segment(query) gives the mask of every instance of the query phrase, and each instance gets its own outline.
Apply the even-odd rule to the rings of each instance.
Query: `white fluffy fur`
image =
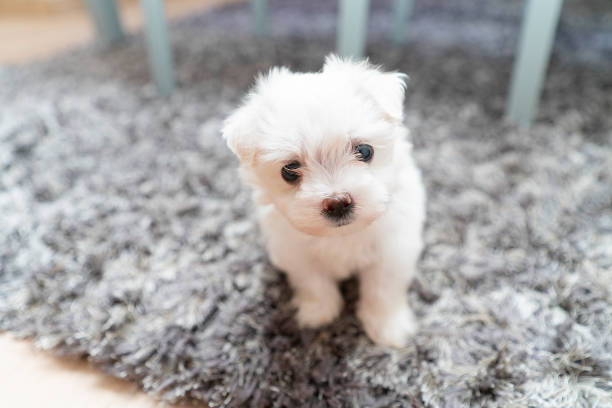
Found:
[[[275,68],[260,78],[242,106],[227,119],[223,132],[229,146],[240,158],[242,174],[253,187],[261,226],[266,238],[268,252],[271,262],[286,273],[293,288],[298,323],[304,327],[316,327],[332,322],[342,310],[343,301],[336,282],[357,273],[361,282],[358,314],[369,337],[378,344],[401,347],[417,327],[414,316],[407,303],[406,291],[415,273],[416,263],[422,247],[422,227],[424,220],[425,195],[420,175],[411,156],[411,146],[406,140],[407,130],[403,125],[404,74],[385,73],[365,62],[352,62],[329,56],[319,73],[294,73],[285,68]],[[355,204],[355,216],[350,224],[338,226],[321,214],[322,200],[336,193],[350,193]],[[300,163],[300,181],[296,184],[286,183],[281,176],[281,168],[292,160]],[[363,142],[374,147],[374,157],[369,163],[358,161],[353,151],[354,146]]]

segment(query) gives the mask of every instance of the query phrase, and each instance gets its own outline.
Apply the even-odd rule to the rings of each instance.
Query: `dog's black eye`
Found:
[[[297,181],[299,179],[300,175],[299,173],[294,170],[298,169],[301,165],[297,162],[292,162],[282,167],[281,171],[281,175],[284,180],[289,183],[293,183]]]
[[[355,152],[359,161],[367,162],[371,160],[373,156],[373,147],[369,145],[365,144],[362,144],[355,146]]]

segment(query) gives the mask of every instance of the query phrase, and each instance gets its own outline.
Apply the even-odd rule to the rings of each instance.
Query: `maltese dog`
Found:
[[[357,313],[368,336],[376,343],[387,346],[402,347],[418,327],[407,301],[407,290],[416,270],[416,264],[422,248],[422,231],[425,214],[425,193],[420,174],[411,156],[411,146],[406,139],[408,132],[403,124],[404,74],[383,72],[365,62],[356,62],[329,55],[320,73],[294,73],[286,68],[274,68],[266,75],[261,75],[241,106],[225,122],[222,133],[230,148],[240,159],[242,177],[253,187],[258,216],[271,262],[286,274],[293,289],[298,323],[301,327],[318,327],[332,322],[341,312],[344,303],[337,282],[357,273],[360,283],[360,297]]]

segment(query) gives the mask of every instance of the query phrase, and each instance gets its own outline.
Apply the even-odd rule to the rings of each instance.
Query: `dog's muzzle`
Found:
[[[352,215],[354,206],[352,196],[347,193],[343,193],[339,194],[335,194],[330,197],[326,198],[322,201],[322,214],[329,219],[335,222],[339,226],[348,224]]]

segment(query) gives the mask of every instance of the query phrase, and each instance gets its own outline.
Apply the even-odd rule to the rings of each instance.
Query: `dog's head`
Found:
[[[385,73],[363,62],[350,62],[332,56],[327,58],[322,71],[317,73],[294,73],[285,68],[273,68],[267,75],[261,76],[241,107],[226,120],[223,133],[231,150],[236,153],[241,162],[243,176],[258,189],[265,201],[273,204],[295,228],[312,235],[344,234],[364,228],[386,211],[396,179],[394,162],[405,159],[407,153],[394,149],[395,142],[407,134],[402,124],[405,75],[397,73]]]

